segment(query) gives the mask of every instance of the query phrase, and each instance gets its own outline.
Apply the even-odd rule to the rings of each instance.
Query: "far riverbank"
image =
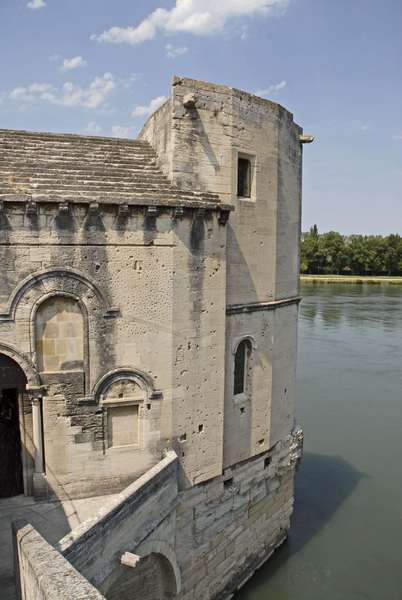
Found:
[[[327,275],[300,275],[300,283],[325,284],[374,284],[397,285],[402,285],[402,277],[372,276],[349,276]]]

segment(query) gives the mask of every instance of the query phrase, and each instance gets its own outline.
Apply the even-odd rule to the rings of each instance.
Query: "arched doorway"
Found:
[[[175,577],[172,566],[167,558],[161,554],[151,553],[141,559],[135,568],[123,565],[119,565],[101,585],[100,590],[107,600],[172,600],[176,595],[176,588]]]
[[[20,427],[22,408],[21,404],[27,381],[25,374],[19,365],[12,358],[0,353],[0,497],[4,498],[24,493],[22,451]]]

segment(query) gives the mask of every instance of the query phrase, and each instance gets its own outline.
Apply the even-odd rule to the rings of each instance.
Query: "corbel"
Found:
[[[147,205],[146,216],[149,217],[156,217],[157,215],[157,207],[152,205],[148,206]]]
[[[196,210],[196,214],[195,216],[196,220],[203,220],[205,217],[206,212],[205,208],[199,208]]]
[[[231,211],[220,211],[219,214],[218,220],[219,224],[223,225],[227,225],[226,224],[229,218],[230,212]]]
[[[141,559],[141,557],[132,553],[128,552],[126,552],[121,556],[120,560],[122,565],[128,566],[134,568],[136,567],[138,563]]]
[[[37,204],[31,200],[30,199],[27,203],[26,210],[26,214],[35,215],[37,214]]]
[[[118,215],[121,216],[128,216],[129,214],[129,208],[127,204],[120,204],[118,208]]]
[[[69,212],[69,207],[67,202],[65,201],[61,202],[60,201],[58,211],[59,215],[67,215]]]
[[[179,220],[183,217],[184,211],[184,210],[182,206],[178,206],[174,208],[173,215],[173,219],[175,220]]]
[[[92,215],[98,215],[99,213],[99,203],[97,202],[91,202],[89,205],[89,214]]]

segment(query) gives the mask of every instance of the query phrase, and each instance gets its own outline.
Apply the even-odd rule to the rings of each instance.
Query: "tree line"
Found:
[[[385,237],[381,236],[368,236],[358,235],[344,236],[337,232],[331,231],[320,235],[316,224],[309,231],[302,233],[301,244],[301,273],[349,274],[358,275],[376,275],[380,274],[393,275],[402,274],[402,238],[397,234],[391,234]]]

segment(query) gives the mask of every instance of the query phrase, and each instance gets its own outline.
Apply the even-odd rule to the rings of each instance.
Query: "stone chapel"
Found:
[[[23,494],[47,500],[81,498],[120,492],[120,499],[51,548],[29,525],[15,526],[21,599],[76,598],[71,591],[52,596],[54,582],[38,576],[36,558],[42,549],[48,563],[66,570],[63,586],[74,580],[84,591],[82,597],[116,600],[208,599],[229,597],[287,537],[292,509],[294,476],[301,455],[302,431],[294,422],[301,209],[302,144],[311,141],[281,105],[231,88],[174,76],[171,98],[147,120],[137,140],[0,130],[0,246],[2,270],[0,300],[0,497]]]

